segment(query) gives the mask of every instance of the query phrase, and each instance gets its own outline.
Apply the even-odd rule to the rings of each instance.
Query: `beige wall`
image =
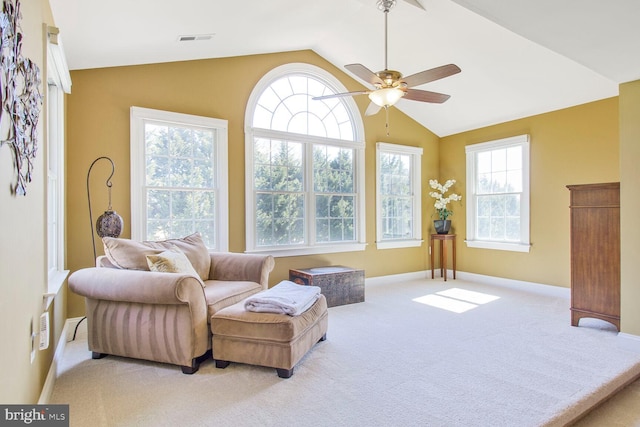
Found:
[[[638,212],[640,212],[640,193],[639,189],[640,179],[640,81],[627,83],[620,86],[620,157],[621,179],[621,295],[622,302],[621,309],[621,328],[624,333],[640,336],[640,311],[637,306],[640,298],[640,224]]]
[[[2,226],[2,243],[0,249],[0,338],[2,345],[0,352],[0,364],[3,368],[2,379],[0,383],[0,402],[5,404],[18,403],[36,403],[40,395],[66,315],[64,289],[50,308],[52,332],[50,349],[37,352],[34,362],[30,363],[30,330],[32,320],[37,327],[39,317],[43,310],[43,295],[47,290],[46,211],[46,143],[43,133],[46,121],[46,113],[44,107],[41,112],[38,127],[38,151],[34,163],[32,182],[27,185],[27,196],[11,196],[8,185],[15,182],[15,172],[12,152],[6,144],[0,146],[0,219]],[[33,60],[40,68],[42,80],[46,82],[44,32],[42,23],[54,24],[48,1],[44,0],[21,0],[23,44],[22,49],[23,55]],[[2,128],[6,132],[6,112]]]
[[[570,283],[569,196],[565,185],[576,184],[619,181],[618,98],[611,98],[600,101],[475,130],[443,138],[440,149],[440,173],[442,180],[454,178],[459,181],[453,189],[465,194],[465,146],[471,144],[524,134],[530,134],[531,219],[530,228],[531,249],[529,253],[520,253],[473,248],[467,248],[463,241],[466,232],[465,217],[465,204],[470,201],[463,196],[462,205],[454,203],[455,214],[452,219],[458,238],[458,269],[462,271],[520,280],[569,287]]]
[[[125,224],[122,237],[130,237],[129,108],[135,106],[227,119],[229,125],[230,231],[230,251],[245,251],[244,176],[244,119],[247,100],[256,83],[270,70],[285,63],[304,62],[322,67],[341,80],[349,91],[363,88],[340,70],[309,50],[288,53],[76,71],[72,72],[73,92],[68,98],[68,256],[70,270],[91,266],[93,261],[86,192],[86,175],[91,162],[99,156],[110,156],[117,166],[113,180],[112,206],[123,216]],[[289,268],[339,264],[365,269],[368,277],[424,270],[427,266],[424,248],[379,251],[375,247],[375,143],[381,141],[424,147],[423,176],[436,176],[438,168],[438,137],[395,109],[390,109],[391,136],[385,136],[384,113],[364,118],[366,144],[366,234],[368,245],[366,251],[340,254],[278,258],[270,280],[272,284],[288,277]],[[92,171],[92,203],[94,207],[94,219],[107,205],[107,195],[104,183],[110,171],[108,162],[99,162]],[[69,317],[83,314],[83,302],[77,295],[69,295]],[[362,113],[369,103],[367,97],[355,97]]]

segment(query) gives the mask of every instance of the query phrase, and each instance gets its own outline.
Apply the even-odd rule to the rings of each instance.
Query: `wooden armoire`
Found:
[[[619,183],[598,183],[600,184],[568,185],[570,193],[571,235],[571,326],[578,326],[580,319],[584,317],[596,318],[610,322],[620,331],[620,187]]]

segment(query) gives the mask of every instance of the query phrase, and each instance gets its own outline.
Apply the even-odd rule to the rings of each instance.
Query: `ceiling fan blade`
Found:
[[[380,111],[381,107],[376,104],[372,102],[371,102],[367,108],[365,112],[365,116],[369,116],[377,114]]]
[[[419,8],[423,10],[427,10],[416,0],[403,0],[406,2]]]
[[[333,98],[349,96],[353,96],[358,95],[367,94],[371,91],[352,91],[354,92],[349,92],[333,94],[326,95],[314,97],[311,99],[316,100],[320,100]]]
[[[442,103],[446,101],[450,98],[450,95],[443,94],[435,92],[419,90],[417,89],[407,89],[403,99],[415,100],[416,101],[434,103]]]
[[[417,86],[433,81],[447,77],[458,73],[462,70],[459,67],[453,64],[446,65],[423,71],[409,76],[402,79],[407,85],[408,87],[412,87]]]
[[[349,64],[344,67],[362,79],[374,85],[383,85],[383,81],[373,72],[363,65],[361,64]]]

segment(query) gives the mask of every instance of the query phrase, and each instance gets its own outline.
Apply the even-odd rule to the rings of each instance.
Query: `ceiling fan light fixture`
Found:
[[[368,95],[371,101],[375,104],[381,107],[389,107],[395,104],[404,96],[405,92],[397,87],[390,88],[384,88],[373,91]]]

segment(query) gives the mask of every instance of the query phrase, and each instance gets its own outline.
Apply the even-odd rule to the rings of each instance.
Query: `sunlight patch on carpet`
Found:
[[[438,292],[413,299],[413,301],[434,307],[450,311],[456,313],[463,313],[479,306],[499,299],[499,297],[483,293],[456,288],[451,288],[446,290]]]

